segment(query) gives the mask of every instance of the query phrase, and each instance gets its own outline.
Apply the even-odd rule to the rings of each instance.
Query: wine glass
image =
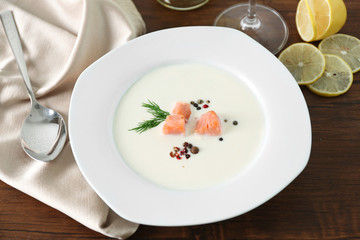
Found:
[[[206,4],[209,0],[156,0],[162,5],[171,9],[178,10],[190,10],[201,7],[202,6]]]
[[[280,14],[272,8],[256,3],[256,0],[249,0],[249,2],[235,5],[222,12],[216,19],[214,25],[233,28],[240,30],[254,39],[274,54],[276,54],[283,48],[287,41],[289,33],[287,25]]]

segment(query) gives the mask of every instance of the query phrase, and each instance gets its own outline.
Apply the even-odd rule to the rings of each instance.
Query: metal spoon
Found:
[[[36,160],[47,162],[55,159],[62,150],[66,140],[67,131],[63,117],[54,110],[41,106],[36,99],[32,89],[26,66],[19,36],[15,22],[11,11],[1,12],[0,15],[5,31],[7,37],[24,81],[31,100],[31,105],[32,107],[30,113],[23,123],[21,134],[21,144],[23,149],[27,154],[27,155]]]

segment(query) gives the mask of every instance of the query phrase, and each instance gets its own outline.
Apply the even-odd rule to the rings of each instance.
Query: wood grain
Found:
[[[354,75],[354,83],[349,92],[342,96],[334,98],[325,98],[314,95],[305,88],[301,88],[309,108],[313,133],[313,140],[311,156],[308,164],[304,171],[285,189],[272,199],[259,207],[243,215],[221,222],[197,226],[185,227],[164,227],[140,226],[138,230],[130,239],[135,240],[145,239],[152,240],[168,239],[175,240],[185,239],[230,240],[272,240],[319,239],[340,240],[360,239],[360,72]],[[81,239],[109,239],[100,234],[88,229],[65,215],[26,195],[0,181],[0,239],[12,240],[19,239],[39,240],[46,239],[60,240]],[[173,27],[199,25],[212,25],[215,18],[222,10],[241,1],[229,0],[212,0],[202,8],[191,11],[181,12],[166,9],[154,0],[133,0],[147,25],[147,32]],[[290,34],[287,46],[301,40],[297,33],[295,23],[295,15],[297,0],[267,0],[258,1],[274,8],[280,12],[285,19],[290,29]],[[341,32],[360,38],[360,0],[344,0],[348,10],[348,19]]]

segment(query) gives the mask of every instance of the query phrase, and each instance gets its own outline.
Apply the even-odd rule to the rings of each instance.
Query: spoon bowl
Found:
[[[57,112],[51,109],[44,107],[37,103],[33,105],[30,113],[25,120],[22,127],[21,134],[21,144],[24,151],[31,157],[36,160],[49,161],[53,160],[61,151],[65,143],[66,139],[66,126],[63,117]]]
[[[8,11],[0,13],[0,17],[4,27],[5,31],[7,37],[24,81],[31,100],[31,110],[24,122],[21,131],[21,146],[27,155],[36,160],[47,162],[55,159],[61,151],[66,141],[67,131],[65,122],[62,116],[57,112],[51,109],[44,107],[38,103],[33,92],[28,74],[19,36],[14,18],[11,11]]]

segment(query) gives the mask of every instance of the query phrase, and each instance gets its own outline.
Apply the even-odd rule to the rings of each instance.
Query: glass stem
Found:
[[[254,19],[256,18],[256,14],[255,10],[256,0],[249,0],[249,3],[248,16],[247,15],[248,19]]]
[[[261,24],[259,19],[256,15],[256,0],[249,0],[249,4],[248,13],[241,21],[240,24],[242,30],[246,30],[250,29],[255,30],[260,28]]]

